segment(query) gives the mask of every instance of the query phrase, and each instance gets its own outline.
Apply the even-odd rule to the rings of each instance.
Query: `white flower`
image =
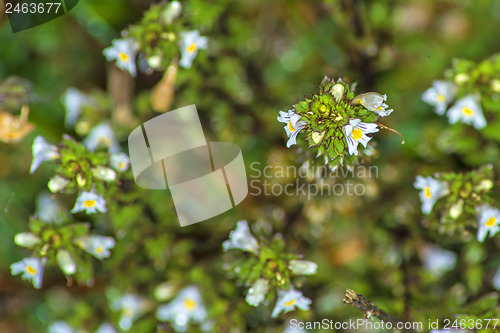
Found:
[[[439,199],[444,196],[448,193],[448,186],[446,182],[439,181],[431,177],[427,177],[417,176],[414,185],[415,188],[421,190],[419,194],[421,201],[422,205],[421,209],[424,214],[430,214],[435,203]]]
[[[57,321],[50,325],[47,332],[50,333],[74,333],[77,332],[66,323],[67,322],[62,321]]]
[[[47,192],[42,192],[44,193],[39,194],[37,198],[36,206],[37,208],[34,215],[40,219],[46,222],[52,222],[57,220],[61,216],[66,215],[66,210],[52,195]]]
[[[115,245],[115,241],[112,237],[108,237],[96,235],[86,235],[78,237],[73,240],[75,244],[90,254],[97,258],[101,260],[110,256],[110,251]]]
[[[472,125],[477,129],[480,129],[485,127],[487,123],[482,111],[479,101],[479,95],[467,95],[461,99],[456,102],[449,110],[447,114],[450,123],[454,124],[459,121],[467,124]]]
[[[57,262],[62,271],[67,275],[71,275],[75,273],[76,273],[76,265],[70,254],[67,250],[62,249],[58,250],[56,257],[57,261]]]
[[[480,242],[484,242],[485,239],[489,232],[489,236],[492,237],[500,230],[500,211],[496,208],[490,206],[486,204],[484,204],[476,208],[476,211],[479,225],[477,237]]]
[[[175,18],[176,18],[180,15],[182,10],[182,6],[180,2],[178,1],[171,1],[167,6],[165,10],[163,11],[162,16],[164,20],[167,25],[171,24]]]
[[[42,162],[59,158],[59,152],[57,147],[53,145],[48,144],[46,140],[42,136],[37,136],[34,140],[32,147],[33,158],[30,169],[30,173],[35,172],[38,167]]]
[[[70,181],[58,175],[56,175],[49,180],[48,185],[49,190],[53,193],[59,192],[65,188],[69,183]]]
[[[30,232],[24,232],[15,235],[14,242],[19,246],[30,248],[37,244],[41,243],[41,239],[37,236]]]
[[[108,323],[104,323],[99,327],[95,333],[117,333],[116,329],[110,324]]]
[[[224,241],[222,245],[224,251],[228,251],[230,249],[238,249],[256,254],[259,252],[259,243],[252,234],[246,220],[237,221],[237,225],[236,229],[230,232],[229,240]]]
[[[305,260],[291,260],[289,264],[289,269],[294,273],[298,275],[313,275],[317,273],[317,264],[313,262]]]
[[[83,142],[86,147],[91,151],[95,151],[101,144],[107,147],[111,153],[116,153],[120,151],[120,147],[111,128],[109,124],[103,123],[94,127],[90,132]]]
[[[96,193],[94,189],[89,192],[84,191],[79,193],[77,200],[74,207],[71,212],[76,213],[85,210],[87,214],[90,214],[100,212],[106,212],[105,202],[104,198]]]
[[[495,275],[494,275],[492,283],[495,288],[496,289],[500,291],[500,267],[499,267]]]
[[[378,132],[379,130],[377,125],[372,123],[364,123],[357,119],[350,119],[349,124],[345,125],[343,129],[345,134],[349,152],[350,155],[358,155],[358,150],[357,148],[359,142],[366,148],[367,144],[372,139],[367,134]]]
[[[136,295],[131,294],[127,294],[115,300],[111,303],[111,307],[115,310],[121,312],[121,316],[119,321],[119,325],[122,330],[127,330],[131,327],[133,322],[148,310],[148,305],[147,301],[143,298]]]
[[[277,318],[280,313],[282,312],[286,313],[295,310],[296,307],[302,310],[308,310],[311,303],[311,300],[303,296],[303,295],[300,291],[296,291],[291,286],[289,290],[278,290],[278,297],[276,305],[272,313],[272,318]]]
[[[104,181],[109,182],[116,180],[116,172],[110,168],[102,166],[98,166],[90,170],[94,177],[95,177]]]
[[[85,94],[76,89],[77,88],[69,87],[61,98],[63,104],[66,110],[65,123],[66,126],[70,126],[74,125],[78,118],[81,112],[82,107],[86,105],[91,105],[92,103],[90,98]]]
[[[433,86],[425,91],[422,95],[422,100],[427,103],[435,107],[436,113],[443,116],[450,101],[454,98],[457,89],[455,84],[451,82],[445,81],[434,81]]]
[[[122,39],[114,39],[111,46],[103,50],[103,53],[108,61],[116,60],[116,65],[120,68],[129,72],[132,76],[136,76],[136,67],[135,60],[139,47],[136,41],[132,38],[124,38]]]
[[[47,259],[43,257],[43,259],[33,257],[31,258],[24,258],[22,261],[14,263],[10,266],[12,276],[22,273],[22,280],[30,280],[35,288],[37,289],[41,288],[43,275],[43,271],[45,263]]]
[[[385,102],[387,100],[387,96],[374,92],[367,92],[354,97],[352,103],[358,103],[364,106],[368,110],[377,113],[380,117],[384,117],[389,115],[394,111],[392,109],[387,110],[388,106]]]
[[[161,305],[156,312],[156,316],[158,320],[172,322],[176,330],[184,333],[188,327],[188,323],[191,321],[198,323],[206,321],[207,313],[202,301],[201,296],[197,288],[193,286],[188,286],[180,291],[178,295],[174,300],[167,304]]]
[[[306,121],[300,121],[301,117],[300,115],[296,114],[294,109],[291,109],[286,112],[280,111],[277,119],[278,121],[287,124],[284,128],[289,138],[287,145],[288,149],[292,145],[296,144],[297,134],[303,129],[306,124]]]
[[[130,160],[128,156],[124,153],[120,153],[116,154],[111,154],[110,159],[110,166],[116,170],[120,172],[123,172],[127,170],[130,164]]]
[[[421,255],[423,260],[424,268],[428,271],[434,274],[439,276],[445,272],[453,270],[456,266],[457,256],[454,252],[429,245],[425,247],[421,250]]]
[[[245,300],[248,304],[255,307],[259,305],[264,299],[267,293],[269,288],[269,284],[268,280],[261,278],[260,278],[256,280],[256,281],[248,291]]]
[[[186,68],[190,68],[193,60],[196,56],[199,49],[206,49],[208,44],[208,38],[203,36],[199,36],[199,31],[193,30],[194,31],[182,32],[181,31],[179,45],[181,51],[181,55],[180,66]]]

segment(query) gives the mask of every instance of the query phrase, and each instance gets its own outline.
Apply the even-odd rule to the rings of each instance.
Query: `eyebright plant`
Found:
[[[394,111],[386,104],[387,96],[373,91],[355,95],[356,84],[351,85],[340,79],[336,80],[325,77],[319,87],[319,93],[314,95],[310,98],[306,97],[295,104],[286,112],[279,111],[278,122],[285,123],[285,130],[289,139],[287,143],[287,147],[297,144],[302,148],[306,147],[311,150],[315,151],[314,158],[324,158],[324,164],[334,170],[340,166],[353,167],[365,158],[374,154],[373,147],[368,145],[373,133],[378,132],[380,128],[393,130],[378,122],[379,118],[388,116]],[[303,140],[296,141],[301,136]]]

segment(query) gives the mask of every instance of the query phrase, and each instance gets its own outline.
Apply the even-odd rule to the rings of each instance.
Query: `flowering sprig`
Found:
[[[85,252],[101,260],[110,256],[110,250],[114,247],[115,243],[114,239],[110,237],[99,236],[90,234],[90,225],[87,223],[67,223],[67,221],[61,221],[57,223],[50,223],[37,218],[32,218],[29,222],[29,231],[17,234],[15,238],[15,243],[19,246],[29,249],[33,253],[33,257],[25,258],[22,265],[19,263],[11,265],[12,274],[19,274],[24,268],[23,278],[32,280],[35,288],[40,288],[42,283],[43,273],[43,268],[46,264],[59,266],[64,275],[69,276],[74,276],[77,281],[86,284],[92,284],[92,279],[91,258]]]
[[[223,243],[224,252],[238,249],[248,253],[248,256],[237,258],[227,267],[231,275],[235,275],[239,281],[249,288],[245,300],[250,306],[258,306],[264,303],[266,299],[270,299],[272,294],[277,294],[277,301],[272,313],[272,317],[277,317],[279,313],[293,311],[296,307],[302,310],[308,310],[311,301],[293,287],[300,285],[302,276],[316,274],[317,266],[314,262],[300,259],[300,256],[286,251],[285,244],[282,238],[278,235],[267,241],[262,239],[258,241],[251,232],[246,221],[239,221],[235,230],[230,233],[229,239]]]
[[[454,124],[460,122],[472,126],[478,130],[484,130],[482,134],[491,139],[499,140],[497,133],[497,129],[500,124],[500,100],[499,96],[500,92],[500,55],[495,55],[477,64],[471,61],[463,59],[454,59],[452,68],[445,72],[446,80],[438,80],[433,82],[433,86],[428,89],[423,93],[422,98],[425,102],[435,107],[436,112],[440,115],[446,115],[450,123]]]
[[[389,128],[377,122],[378,118],[390,115],[393,110],[386,104],[387,96],[374,92],[368,92],[355,96],[355,84],[349,85],[341,79],[336,81],[325,77],[319,87],[319,93],[296,103],[286,112],[280,111],[278,118],[279,122],[285,123],[285,130],[289,138],[287,147],[296,144],[298,136],[303,136],[305,140],[299,140],[298,145],[303,146],[304,141],[308,143],[308,149],[314,148],[316,158],[323,156],[325,164],[334,169],[342,165],[350,167],[356,164],[359,158],[367,156],[373,153],[367,145],[372,138],[371,134],[378,132],[380,128]]]
[[[493,186],[492,176],[493,172],[490,165],[467,173],[440,173],[430,177],[417,176],[414,186],[418,190],[422,206],[422,212],[432,218],[440,218],[429,226],[435,227],[442,233],[461,237],[470,238],[470,233],[476,234],[479,241],[483,242],[488,234],[492,237],[500,230],[500,211],[491,204],[489,192]]]

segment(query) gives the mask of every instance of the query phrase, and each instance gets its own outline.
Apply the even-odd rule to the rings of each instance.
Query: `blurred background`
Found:
[[[36,128],[17,143],[0,142],[0,332],[45,332],[52,321],[65,320],[83,331],[93,332],[102,321],[117,322],[119,316],[110,309],[106,300],[115,288],[122,292],[132,291],[153,299],[155,287],[165,281],[198,283],[217,332],[283,332],[288,319],[345,321],[362,317],[362,312],[341,303],[347,287],[363,294],[387,312],[408,320],[446,319],[465,312],[469,303],[495,291],[491,281],[499,262],[497,238],[487,244],[455,242],[426,228],[428,222],[421,216],[418,192],[412,187],[416,175],[445,171],[467,171],[478,165],[440,147],[440,133],[450,125],[421,100],[421,94],[450,67],[455,57],[478,61],[500,51],[500,0],[393,0],[257,1],[201,0],[181,1],[191,24],[210,40],[208,49],[200,52],[191,69],[178,72],[171,109],[195,103],[208,140],[233,142],[241,146],[249,177],[253,161],[270,166],[302,165],[303,161],[295,148],[286,149],[286,138],[282,125],[275,120],[280,110],[288,110],[297,100],[316,92],[324,76],[358,82],[357,91],[375,91],[388,95],[387,103],[396,111],[383,122],[403,134],[406,142],[403,146],[399,135],[383,130],[373,138],[379,153],[367,165],[377,166],[377,173],[363,179],[351,179],[366,186],[364,196],[332,195],[314,196],[252,195],[230,212],[193,226],[180,229],[169,195],[159,191],[146,191],[133,187],[128,196],[144,197],[141,208],[115,206],[106,217],[91,217],[96,229],[121,236],[109,261],[95,261],[96,282],[92,288],[69,283],[57,269],[47,269],[41,291],[9,273],[9,266],[27,254],[13,243],[14,235],[26,230],[29,218],[36,210],[37,198],[55,169],[48,164],[29,175],[32,140],[37,134],[56,144],[65,132],[80,140],[79,132],[64,127],[65,110],[60,96],[70,87],[98,95],[110,105],[126,104],[129,116],[119,118],[110,106],[89,122],[94,125],[100,119],[111,119],[125,153],[127,136],[136,125],[157,115],[149,106],[149,95],[164,73],[141,73],[134,79],[107,62],[101,51],[130,24],[136,24],[153,1],[83,0],[68,14],[35,28],[13,34],[4,11],[0,9],[0,81],[15,75],[31,82],[31,93],[29,120]],[[304,279],[301,291],[312,300],[311,311],[295,311],[270,321],[273,302],[255,309],[244,302],[245,289],[223,267],[231,258],[220,246],[240,219],[246,219],[256,233],[269,237],[280,232],[290,252],[304,254],[304,258],[318,263],[318,274]],[[425,269],[425,248],[432,245],[454,252],[458,260],[451,272],[438,273]],[[158,327],[153,311],[136,320],[132,332],[154,332]],[[294,183],[295,179],[273,177],[269,182]],[[498,153],[493,153],[491,163],[498,168]],[[71,209],[72,201],[61,200]]]

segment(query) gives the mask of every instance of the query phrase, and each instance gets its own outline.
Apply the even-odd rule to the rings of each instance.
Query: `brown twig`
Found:
[[[392,323],[394,328],[396,328],[398,323],[402,321],[397,318],[390,315],[380,309],[377,305],[370,301],[364,296],[350,289],[346,289],[346,294],[342,303],[350,305],[364,312],[365,319],[372,317],[374,317],[385,322],[389,322]],[[416,332],[411,330],[407,330],[404,332]]]

